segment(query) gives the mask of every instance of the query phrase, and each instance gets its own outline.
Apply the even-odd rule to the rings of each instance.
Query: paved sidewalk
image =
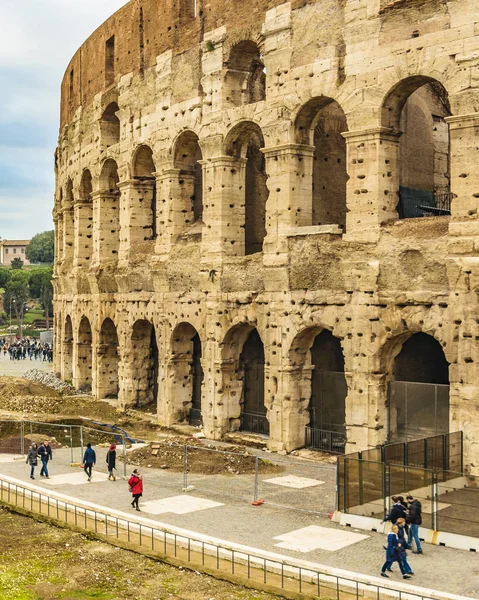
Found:
[[[79,499],[155,520],[167,524],[228,541],[294,558],[377,577],[384,558],[385,537],[381,534],[343,528],[325,517],[271,505],[266,502],[262,506],[252,507],[249,493],[252,476],[214,476],[215,490],[201,484],[209,481],[206,476],[194,476],[199,487],[187,493],[182,492],[183,474],[153,469],[143,469],[145,491],[141,502],[142,512],[138,513],[131,508],[127,483],[121,478],[114,482],[106,480],[105,449],[96,447],[98,464],[92,482],[88,483],[82,469],[70,466],[70,449],[55,450],[54,460],[50,465],[51,480],[40,478],[38,469],[35,484]],[[409,582],[418,586],[474,598],[479,598],[479,558],[477,554],[443,547],[425,545],[423,556],[409,554],[410,564],[417,575]],[[13,461],[4,456],[0,462],[0,473],[29,482],[29,469],[22,459]],[[289,494],[306,494],[305,489],[287,488]],[[403,581],[396,567],[390,581]],[[322,490],[318,484],[315,490]],[[123,472],[121,463],[118,468]],[[272,483],[263,485],[276,486]]]
[[[47,372],[51,372],[53,367],[52,364],[47,361],[37,360],[30,360],[28,357],[24,360],[10,360],[8,352],[5,356],[1,350],[0,355],[0,376],[7,376],[22,377],[27,370],[34,369]]]

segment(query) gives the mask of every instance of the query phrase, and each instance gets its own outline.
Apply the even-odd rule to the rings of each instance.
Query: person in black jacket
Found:
[[[87,475],[89,483],[92,478],[92,469],[96,462],[96,455],[95,451],[91,448],[91,443],[87,443],[87,447],[84,453],[83,462],[84,470]]]
[[[383,523],[386,521],[390,521],[394,526],[398,518],[402,518],[406,519],[407,513],[406,509],[400,501],[397,496],[392,496],[391,499],[393,502],[390,512],[386,515],[381,523]]]
[[[419,527],[422,523],[422,509],[421,502],[408,494],[407,499],[409,507],[408,521],[409,521],[408,543],[411,547],[413,538],[416,544],[416,549],[413,553],[421,554],[423,553],[419,537]]]
[[[38,449],[38,455],[42,462],[42,468],[40,472],[40,476],[44,476],[47,479],[49,479],[49,475],[47,466],[49,460],[52,460],[52,450],[48,440],[45,440],[43,444],[42,443]]]
[[[114,471],[116,468],[116,446],[113,442],[110,446],[106,456],[106,461],[109,474],[108,477],[109,481],[111,478],[114,482],[116,479],[116,475],[115,477]]]

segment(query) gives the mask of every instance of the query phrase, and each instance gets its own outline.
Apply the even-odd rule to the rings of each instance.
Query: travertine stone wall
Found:
[[[116,396],[120,406],[156,404],[159,421],[168,424],[189,418],[195,377],[192,339],[197,333],[201,342],[201,406],[205,435],[216,438],[240,427],[245,390],[242,348],[254,328],[264,345],[264,403],[268,414],[270,448],[290,450],[304,444],[304,428],[309,422],[312,373],[311,348],[317,335],[326,328],[341,342],[346,380],[345,419],[348,450],[370,448],[388,439],[388,384],[394,376],[394,361],[406,339],[421,331],[439,341],[449,364],[450,400],[449,431],[464,430],[468,469],[479,470],[478,308],[479,268],[478,167],[479,103],[479,4],[471,0],[407,0],[390,3],[377,0],[255,0],[170,3],[166,0],[132,0],[93,34],[72,58],[62,85],[61,129],[56,157],[57,185],[54,210],[57,256],[55,268],[56,369],[77,387],[90,388],[98,396]],[[451,215],[398,220],[397,206],[399,185],[452,192]]]

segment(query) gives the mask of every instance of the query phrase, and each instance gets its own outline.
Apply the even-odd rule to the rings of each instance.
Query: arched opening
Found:
[[[260,151],[264,146],[264,140],[260,127],[250,122],[244,122],[236,126],[228,136],[227,147],[227,153],[233,157],[246,159],[244,170],[244,250],[245,256],[262,251],[264,239],[266,235],[266,202],[268,197],[267,178],[264,154]]]
[[[448,363],[441,344],[430,335],[423,333],[415,333],[404,342],[400,351],[395,359],[392,371],[392,379],[389,384],[389,442],[408,441],[448,433],[449,429],[449,378]]]
[[[119,242],[119,210],[120,190],[118,186],[119,179],[117,163],[112,159],[107,159],[103,165],[101,172],[100,179],[99,216],[98,230],[99,234],[99,252],[102,260],[116,260],[118,256]]]
[[[174,150],[174,168],[179,170],[179,187],[178,192],[180,196],[175,202],[182,215],[183,225],[180,229],[184,229],[196,222],[202,221],[203,215],[203,181],[201,159],[202,161],[202,154],[197,135],[191,131],[185,131],[177,139]]]
[[[89,263],[91,259],[93,251],[93,204],[91,195],[93,190],[92,185],[92,176],[90,170],[86,169],[83,172],[80,187],[80,203],[78,207],[76,222],[77,232],[77,243],[76,247],[77,259],[78,266],[83,266]]]
[[[399,198],[397,209],[399,218],[405,218],[446,215],[450,214],[450,166],[449,127],[445,118],[451,114],[447,90],[437,81],[425,76],[415,76],[403,80],[391,90],[384,103],[382,110],[382,119],[385,126],[402,133],[399,139],[399,162],[398,166]]]
[[[297,143],[314,146],[314,150],[312,170],[312,225],[337,224],[344,229],[346,222],[346,188],[348,179],[346,157],[346,141],[342,134],[348,131],[346,116],[340,105],[329,97],[318,97],[311,100],[299,111],[295,125],[295,132]]]
[[[131,356],[129,374],[130,383],[133,396],[129,399],[134,407],[139,409],[146,410],[156,413],[158,397],[158,389],[159,355],[155,328],[151,322],[142,319],[135,322],[132,333],[131,342]]]
[[[157,195],[156,178],[155,174],[156,170],[153,158],[153,152],[149,146],[143,145],[136,152],[133,163],[133,177],[138,183],[136,191],[139,196],[138,200],[141,207],[141,219],[145,233],[145,239],[156,239],[157,235]]]
[[[264,434],[269,434],[269,423],[267,417],[267,411],[264,402],[264,368],[265,362],[264,347],[261,339],[256,329],[253,329],[250,333],[243,346],[240,356],[240,368],[243,373],[243,384],[241,406],[241,418],[240,430],[248,432]]]
[[[61,371],[62,379],[66,381],[72,381],[73,377],[73,329],[71,317],[68,314],[65,320],[63,337],[62,352],[62,358]]]
[[[170,395],[175,420],[180,421],[188,420],[191,424],[202,424],[202,389],[204,374],[201,361],[202,355],[202,344],[197,330],[190,323],[181,323],[175,327],[171,339],[170,382],[171,380]]]
[[[311,396],[309,405],[310,419],[309,427],[324,431],[345,434],[345,404],[347,393],[347,385],[344,370],[344,358],[341,346],[340,340],[328,330],[324,330],[316,336],[310,350],[312,367],[311,384]]]
[[[119,365],[118,344],[118,337],[116,327],[112,320],[108,318],[103,321],[100,331],[100,343],[98,347],[97,358],[97,366],[98,370],[97,381],[97,395],[98,399],[118,399],[119,381],[118,369]]]
[[[261,56],[259,47],[253,42],[249,40],[245,40],[238,43],[231,48],[228,60],[225,64],[226,70],[224,81],[225,104],[232,106],[241,106],[265,100],[266,92],[266,73],[264,64]]]
[[[92,332],[90,323],[87,317],[83,316],[80,322],[77,346],[77,371],[76,375],[75,388],[84,391],[91,391],[92,387]]]
[[[107,148],[120,142],[120,121],[116,114],[119,110],[118,104],[116,102],[112,102],[107,106],[102,115],[100,122],[100,127],[101,143],[102,147]]]

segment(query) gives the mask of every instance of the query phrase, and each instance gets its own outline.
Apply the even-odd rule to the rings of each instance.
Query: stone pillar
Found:
[[[272,407],[269,412],[270,432],[270,438],[268,446],[271,450],[283,450],[290,451],[304,446],[305,438],[305,429],[310,419],[308,407],[311,395],[311,375],[314,365],[308,364],[301,367],[285,367],[278,369],[278,390],[273,401]]]
[[[479,223],[478,212],[479,190],[479,172],[476,166],[479,158],[477,139],[479,135],[479,112],[467,115],[461,115],[446,118],[450,132],[450,176],[452,197],[451,204],[451,221],[449,227],[449,249],[452,254],[459,254],[476,255],[479,251]]]
[[[241,403],[243,380],[242,374],[238,371],[238,361],[230,358],[226,359],[220,359],[214,360],[213,375],[207,384],[211,394],[211,388],[214,388],[213,394],[207,398],[212,402],[211,410],[208,415],[203,414],[204,428],[205,436],[220,440],[222,436],[231,431],[238,431],[240,426]],[[205,390],[205,397],[208,392]]]
[[[166,371],[166,381],[165,394],[163,397],[163,402],[161,422],[166,426],[170,426],[176,423],[185,421],[188,417],[192,402],[193,383],[191,362],[192,358],[191,354],[180,354],[170,355],[167,360]]]
[[[65,318],[61,322],[55,323],[55,336],[60,342],[56,344],[56,348],[61,351],[60,373],[63,380],[72,381],[73,377],[73,361],[74,357],[73,355],[74,339],[67,339],[65,327]],[[59,314],[58,319],[61,318]]]
[[[54,269],[55,275],[57,272],[59,263],[60,263],[63,257],[63,216],[61,211],[58,211],[54,218],[54,229],[55,233],[54,246],[55,260]]]
[[[290,144],[262,149],[265,156],[269,194],[266,206],[266,226],[267,236],[265,240],[265,248],[270,243],[293,228],[308,226],[312,226],[312,186],[314,147],[308,145]]]
[[[98,191],[91,194],[93,205],[93,258],[92,262],[96,267],[107,261],[116,261],[118,258],[119,240],[119,209],[120,195],[117,193],[112,193],[108,191]]]
[[[153,201],[153,194],[156,194],[156,181],[153,179],[144,179],[138,180],[134,179],[121,182],[118,185],[121,191],[121,208],[119,217],[121,226],[120,233],[119,256],[120,262],[128,262],[130,253],[131,245],[154,239],[153,238],[153,231],[154,219],[156,219],[156,202]],[[155,215],[152,214],[155,209]]]
[[[69,264],[71,267],[73,263],[74,245],[74,211],[73,207],[69,207],[62,210],[63,220],[63,250],[62,257],[63,261]]]
[[[95,380],[94,396],[99,400],[109,397],[118,397],[118,387],[119,382],[118,369],[119,356],[118,355],[118,347],[113,347],[108,344],[96,344],[94,355],[96,358],[95,371],[96,375]]]
[[[86,390],[94,390],[93,381],[93,358],[92,354],[93,350],[91,343],[78,342],[73,344],[73,385],[75,389]]]
[[[203,220],[206,226],[203,230],[202,243],[202,258],[209,263],[220,262],[223,256],[243,256],[245,245],[245,175],[246,159],[224,156],[211,159],[203,162],[203,188],[205,192],[203,200]]]
[[[341,134],[346,138],[347,146],[347,160],[349,180],[347,186],[347,212],[345,241],[376,242],[380,239],[380,225],[396,220],[398,215],[396,209],[398,201],[399,183],[399,139],[401,134],[386,128],[380,127],[362,131],[351,131]]]
[[[80,202],[75,203],[74,210],[75,237],[74,246],[74,267],[83,268],[88,266],[92,258],[93,248],[93,207],[91,202]]]

